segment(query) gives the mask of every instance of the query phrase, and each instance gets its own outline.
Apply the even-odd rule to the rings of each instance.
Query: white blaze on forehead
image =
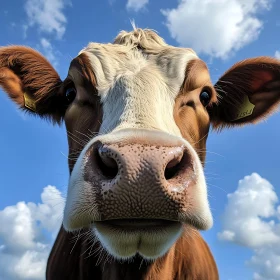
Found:
[[[118,129],[127,128],[135,128],[158,129],[179,136],[181,135],[179,129],[175,123],[173,115],[173,109],[176,97],[184,80],[186,68],[189,61],[198,58],[194,52],[188,49],[178,48],[167,46],[162,46],[157,53],[153,53],[143,52],[129,45],[91,43],[80,53],[84,53],[89,57],[97,82],[97,89],[100,96],[103,107],[103,118],[100,133],[104,133]]]

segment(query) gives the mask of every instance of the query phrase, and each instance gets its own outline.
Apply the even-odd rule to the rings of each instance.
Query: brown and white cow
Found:
[[[212,218],[207,199],[207,189],[203,171],[207,137],[210,125],[216,129],[258,122],[273,112],[280,101],[280,64],[278,60],[268,57],[258,57],[239,62],[226,72],[216,84],[212,85],[206,64],[190,49],[174,47],[166,44],[154,31],[135,29],[131,32],[121,32],[112,44],[89,43],[71,63],[67,79],[63,81],[44,57],[30,48],[19,46],[0,47],[0,85],[21,108],[57,123],[65,122],[68,134],[70,179],[63,223],[49,258],[46,275],[47,279],[135,279],[159,279],[163,280],[180,279],[215,280],[219,278],[215,262],[209,248],[198,232],[212,227]]]

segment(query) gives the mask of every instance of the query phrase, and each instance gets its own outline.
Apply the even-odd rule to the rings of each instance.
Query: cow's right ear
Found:
[[[63,96],[59,92],[62,86],[62,82],[58,74],[47,60],[39,53],[31,48],[19,46],[0,47],[0,86],[7,92],[11,99],[17,103],[20,108],[51,120],[55,123],[60,123],[63,118],[65,108],[63,105]]]

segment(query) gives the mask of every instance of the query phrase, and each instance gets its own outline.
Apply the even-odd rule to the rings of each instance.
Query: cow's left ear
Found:
[[[51,120],[55,123],[59,123],[63,118],[65,107],[63,104],[63,97],[59,90],[62,88],[62,82],[58,74],[46,58],[36,51],[28,47],[19,46],[0,47],[0,85],[12,100],[22,109]]]
[[[219,129],[226,127],[255,123],[264,119],[277,110],[280,100],[280,61],[274,58],[268,57],[258,57],[244,60],[234,65],[219,79],[215,85],[215,88],[218,95],[218,103],[209,108],[210,117],[214,128]]]

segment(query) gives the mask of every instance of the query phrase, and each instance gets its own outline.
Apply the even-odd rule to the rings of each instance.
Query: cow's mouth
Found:
[[[95,222],[96,223],[102,224],[102,226],[108,227],[116,230],[125,231],[150,231],[163,230],[171,227],[178,226],[179,222],[169,220],[157,219],[112,219],[114,220],[110,220]]]
[[[179,222],[161,219],[116,219],[112,220],[94,222],[93,229],[96,236],[108,253],[119,259],[127,260],[129,258],[139,254],[146,259],[155,259],[164,255],[180,236],[182,232],[182,224]]]

